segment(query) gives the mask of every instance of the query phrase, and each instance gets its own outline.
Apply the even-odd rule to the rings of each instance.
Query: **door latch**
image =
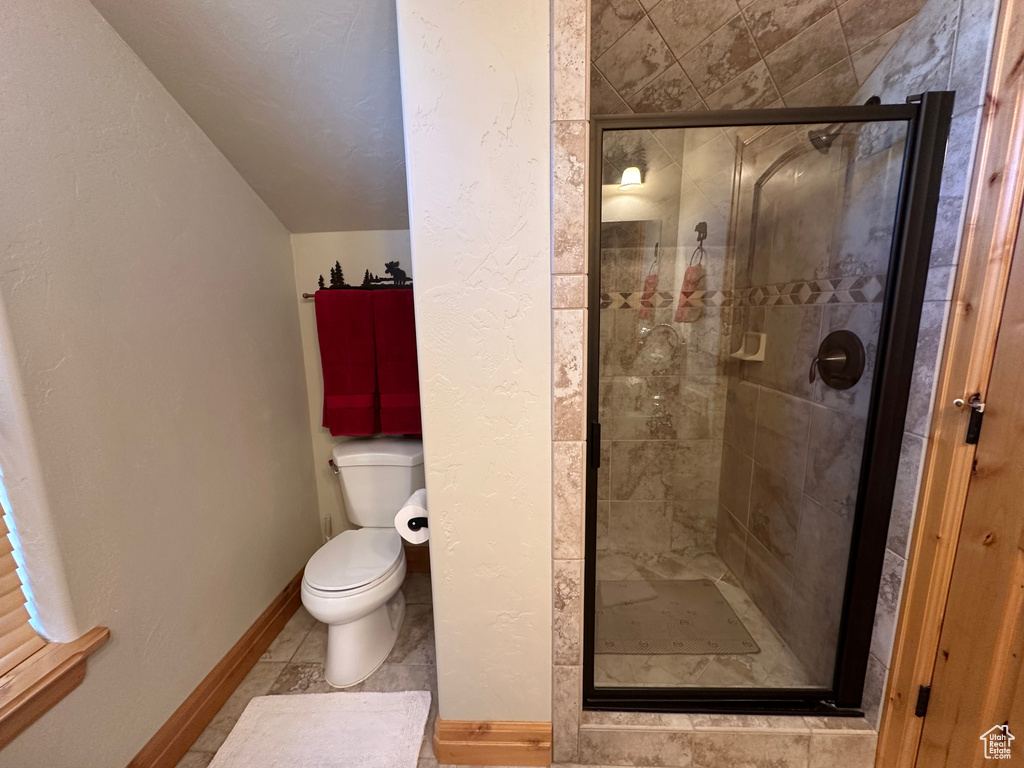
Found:
[[[977,445],[979,439],[981,427],[986,405],[981,399],[980,393],[974,393],[966,400],[958,398],[953,401],[954,406],[961,408],[968,406],[971,410],[967,431],[965,437],[965,444]]]

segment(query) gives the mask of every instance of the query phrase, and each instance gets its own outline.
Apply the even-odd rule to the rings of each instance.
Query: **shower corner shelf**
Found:
[[[739,350],[731,353],[729,357],[743,361],[749,361],[764,362],[765,356],[766,334],[757,332],[745,332],[743,335],[743,342]],[[745,351],[754,347],[754,352]]]

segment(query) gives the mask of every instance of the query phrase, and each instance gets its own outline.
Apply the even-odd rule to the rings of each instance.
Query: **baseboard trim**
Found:
[[[133,759],[127,768],[174,768],[245,676],[251,669],[301,604],[300,590],[302,575],[301,570],[197,687]]]
[[[404,546],[408,573],[430,573],[429,547],[425,545],[414,545],[406,543]]]
[[[439,763],[448,764],[486,766],[551,766],[552,725],[548,722],[461,721],[436,719],[434,739],[434,752]]]

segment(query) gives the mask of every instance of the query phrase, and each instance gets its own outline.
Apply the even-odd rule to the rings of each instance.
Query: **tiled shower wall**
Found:
[[[866,768],[873,763],[873,736],[815,718],[776,718],[768,728],[743,719],[677,715],[602,716],[600,712],[581,715],[582,550],[585,413],[586,199],[589,57],[588,3],[584,0],[552,0],[553,237],[554,491],[553,570],[554,578],[553,697],[554,761],[604,765],[726,766],[774,756],[794,766],[827,764]],[[956,89],[957,105],[944,177],[926,304],[915,362],[915,373],[880,599],[876,618],[865,698],[869,716],[876,723],[885,686],[906,556],[915,508],[921,462],[929,428],[934,381],[959,246],[964,198],[967,190],[991,44],[995,0],[932,0],[902,29],[899,42],[864,83],[853,104],[874,93],[890,103],[925,89]],[[872,3],[876,20],[885,19],[899,4]],[[758,87],[742,85],[736,107],[756,95]]]
[[[700,0],[592,0],[591,105],[593,114],[845,104],[901,35],[903,25],[922,8],[922,0]]]

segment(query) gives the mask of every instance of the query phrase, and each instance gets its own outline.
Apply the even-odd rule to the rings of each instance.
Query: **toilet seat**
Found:
[[[358,593],[372,588],[392,574],[401,564],[403,557],[402,540],[396,530],[381,528],[365,528],[344,532],[330,540],[311,557],[304,571],[303,581],[308,589],[321,595],[339,597]]]

